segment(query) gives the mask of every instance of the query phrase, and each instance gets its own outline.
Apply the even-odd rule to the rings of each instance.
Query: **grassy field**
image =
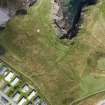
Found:
[[[105,89],[105,52],[105,20],[104,22],[105,17],[104,12],[105,14],[105,0],[100,0],[96,5],[88,7],[88,9],[85,14],[83,22],[83,27],[79,33],[77,37],[72,40],[60,40],[56,37],[56,33],[52,25],[51,16],[51,7],[52,5],[50,0],[39,0],[38,4],[29,9],[28,15],[24,16],[17,16],[11,21],[9,23],[7,27],[4,31],[0,32],[0,44],[6,49],[6,53],[3,59],[15,68],[26,75],[32,80],[35,85],[39,87],[40,91],[46,98],[51,105],[69,105],[73,101],[81,97],[87,96],[94,93]],[[41,32],[37,32],[38,29]],[[87,102],[87,105],[91,104]]]

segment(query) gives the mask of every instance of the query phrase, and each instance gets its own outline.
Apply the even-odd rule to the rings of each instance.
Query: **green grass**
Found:
[[[104,71],[105,69],[105,58],[101,58],[100,60],[99,58],[98,64],[98,68]]]
[[[15,68],[20,72],[22,72],[30,78],[35,86],[39,87],[40,91],[46,98],[51,105],[69,105],[71,102],[80,97],[86,96],[90,94],[101,90],[105,88],[105,84],[104,86],[103,82],[105,79],[104,74],[105,74],[101,69],[100,64],[98,63],[100,59],[104,57],[105,53],[105,48],[104,44],[105,44],[104,30],[105,26],[104,27],[105,22],[102,20],[104,20],[104,16],[101,17],[101,13],[103,13],[103,10],[101,9],[101,5],[105,5],[104,0],[103,1],[104,4],[99,4],[90,7],[89,11],[87,11],[86,16],[84,23],[83,22],[84,27],[79,33],[77,37],[70,41],[71,40],[59,40],[56,36],[56,32],[55,32],[53,27],[52,26],[51,13],[50,15],[51,5],[51,1],[49,0],[40,0],[40,2],[36,5],[29,9],[28,14],[29,15],[23,16],[16,16],[13,20],[9,22],[7,27],[4,31],[0,32],[0,44],[1,44],[5,47],[6,51],[6,55],[2,58],[7,62],[14,68]],[[39,33],[37,33],[37,29],[41,29]],[[97,84],[101,83],[101,85]],[[101,0],[99,1],[102,2]]]

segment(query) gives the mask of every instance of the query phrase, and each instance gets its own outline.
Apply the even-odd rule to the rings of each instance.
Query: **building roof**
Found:
[[[14,96],[13,97],[13,101],[18,102],[18,100],[19,100],[21,96],[19,92],[16,92]]]
[[[28,85],[26,83],[22,88],[22,92],[29,92],[30,89]]]
[[[28,99],[29,100],[31,100],[35,95],[36,97],[37,92],[34,90],[29,94]]]
[[[1,101],[3,105],[7,105],[9,102],[6,98],[2,96],[0,99],[0,103]]]
[[[3,89],[2,90],[4,94],[5,92],[5,94],[10,90],[10,86],[9,85],[5,85]]]
[[[45,101],[43,101],[42,100],[41,105],[47,105]]]
[[[14,73],[10,72],[5,78],[6,81],[10,82],[14,76]]]
[[[37,96],[34,100],[34,105],[39,105],[39,104],[41,100],[39,96]]]
[[[4,66],[0,67],[0,75],[5,75],[3,74],[7,75],[5,74],[8,68]]]
[[[19,78],[17,76],[11,83],[12,86],[14,86],[19,82]]]
[[[22,97],[22,98],[17,105],[24,105],[26,102],[27,101],[25,97]]]

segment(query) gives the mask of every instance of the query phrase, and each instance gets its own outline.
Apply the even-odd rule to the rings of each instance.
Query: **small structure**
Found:
[[[34,89],[29,95],[27,99],[30,100],[34,97],[35,97],[37,93]]]
[[[2,90],[4,94],[5,92],[5,94],[9,92],[10,88],[10,86],[9,85],[5,85],[3,89]]]
[[[30,89],[28,85],[26,83],[22,88],[22,92],[27,93],[25,92],[29,92]]]
[[[37,29],[37,33],[41,32],[40,31],[40,29]]]
[[[5,97],[1,96],[0,98],[0,102],[4,105],[8,105],[9,103],[9,102]]]
[[[41,105],[47,105],[45,101],[43,101],[42,100]]]
[[[14,96],[13,95],[13,100],[14,102],[18,102],[21,96],[19,92],[16,92]]]
[[[40,97],[38,95],[34,100],[34,105],[39,105],[41,101]]]
[[[22,97],[22,98],[17,105],[24,105],[26,102],[27,101],[25,97]]]
[[[13,79],[14,75],[14,73],[10,72],[5,78],[5,80],[9,82]]]
[[[19,78],[17,76],[11,83],[12,86],[17,86],[15,85],[19,82]]]
[[[0,75],[2,75],[6,76],[7,74],[7,70],[8,68],[4,66],[3,65],[0,69]]]

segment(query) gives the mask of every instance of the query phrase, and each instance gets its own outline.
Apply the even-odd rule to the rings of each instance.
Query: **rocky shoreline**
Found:
[[[86,6],[95,4],[97,0],[77,0],[79,1],[75,0],[69,0],[69,2],[67,3],[65,3],[65,0],[54,0],[53,3],[53,18],[54,24],[55,24],[57,29],[60,33],[60,39],[66,39],[64,38],[71,39],[75,36],[77,35],[79,29],[80,23],[81,14],[84,7]]]
[[[15,0],[13,1],[9,0],[8,2],[5,0],[0,0],[0,30],[4,29],[5,28],[7,23],[13,16],[18,15],[26,15],[27,13],[27,9],[31,6],[37,2],[37,0]]]
[[[64,34],[67,34],[67,29],[64,28],[65,27],[65,25],[67,25],[67,24],[65,24],[66,22],[65,23],[64,16],[63,16],[63,12],[61,8],[61,3],[60,3],[60,0],[54,0],[52,3],[53,3],[53,17],[52,17],[55,25],[55,27],[60,33],[59,34],[60,36],[59,37],[62,37]],[[69,24],[68,25],[69,25]],[[69,26],[68,27],[69,27]]]

